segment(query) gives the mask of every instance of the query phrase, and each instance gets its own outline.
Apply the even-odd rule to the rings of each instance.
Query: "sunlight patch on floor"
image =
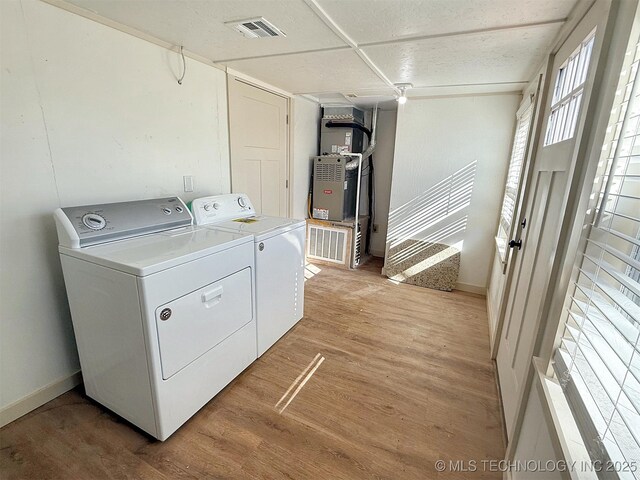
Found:
[[[305,282],[316,275],[321,271],[321,269],[315,265],[307,262],[305,266],[304,277],[305,275]]]
[[[315,372],[324,361],[325,357],[318,353],[314,358],[300,374],[289,387],[287,390],[274,407],[281,415],[288,406],[311,378]]]

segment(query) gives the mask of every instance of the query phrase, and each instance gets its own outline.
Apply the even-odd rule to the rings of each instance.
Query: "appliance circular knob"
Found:
[[[237,203],[243,208],[247,207],[246,206],[246,201],[244,197],[238,197]]]
[[[205,204],[204,207],[203,207],[205,211],[210,211],[212,207],[212,205],[210,204]]]
[[[159,315],[161,320],[165,321],[169,319],[171,317],[172,313],[172,312],[170,308],[164,308]]]
[[[165,215],[169,215],[173,212],[172,211],[170,208],[164,207],[163,206],[162,211]]]
[[[92,230],[100,230],[106,227],[106,221],[101,215],[93,213],[87,213],[82,217],[82,221],[84,225]]]
[[[264,242],[260,242],[258,247],[259,251],[263,251],[265,247]]]
[[[219,209],[221,205],[220,204],[216,202],[216,203],[213,204],[213,208],[216,210],[218,210]]]

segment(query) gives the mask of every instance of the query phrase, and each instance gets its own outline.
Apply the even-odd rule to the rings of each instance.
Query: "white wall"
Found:
[[[311,157],[318,154],[318,141],[320,117],[320,105],[301,96],[292,97],[293,149],[291,158],[292,166],[292,199],[291,216],[295,218],[308,218],[307,204],[312,163]]]
[[[530,392],[523,420],[521,433],[512,461],[514,465],[529,467],[513,468],[510,476],[511,480],[561,480],[565,478],[562,473],[554,470],[554,465],[559,465],[559,461],[564,459],[561,455],[557,455],[552,434],[555,430],[553,423],[545,414],[542,402],[546,401],[539,390],[539,386],[534,385]],[[539,464],[543,468],[537,468]]]
[[[376,139],[376,147],[374,155],[375,218],[373,223],[378,225],[378,231],[371,234],[371,253],[375,256],[384,257],[391,189],[391,185],[396,132],[396,124],[397,110],[380,110],[378,113]]]
[[[58,256],[52,213],[55,207],[181,194],[187,201],[200,194],[229,192],[229,164],[225,74],[218,69],[187,59],[187,71],[183,86],[176,84],[177,54],[42,2],[5,0],[0,3],[2,20],[1,123],[0,301],[3,308],[0,341],[0,411],[9,405],[76,372],[79,367]],[[182,194],[183,175],[194,175],[196,192]]]
[[[454,222],[466,223],[465,229],[438,242],[451,245],[463,241],[458,282],[460,288],[485,292],[497,224],[497,216],[500,206],[516,112],[521,96],[517,94],[497,95],[419,99],[413,99],[399,107],[396,134],[390,206],[390,230],[387,235],[387,244],[406,237],[422,240]],[[426,204],[418,208],[418,202],[426,199],[439,185],[465,167],[472,168],[475,161],[475,174],[470,201],[466,207],[439,220],[432,226],[425,221],[428,209]],[[408,223],[406,211],[418,219],[416,229]],[[409,227],[399,234],[394,226]]]

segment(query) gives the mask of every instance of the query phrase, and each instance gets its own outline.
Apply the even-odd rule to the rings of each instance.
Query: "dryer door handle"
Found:
[[[223,286],[219,286],[210,290],[203,292],[201,298],[206,308],[210,308],[214,306],[220,302],[223,292]]]

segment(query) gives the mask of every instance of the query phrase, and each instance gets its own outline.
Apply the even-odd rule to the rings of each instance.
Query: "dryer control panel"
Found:
[[[218,223],[239,218],[243,218],[255,216],[255,210],[249,198],[246,194],[224,194],[204,197],[193,200],[191,207],[196,225],[205,225]]]
[[[192,225],[193,218],[189,210],[180,198],[176,197],[115,203],[72,207],[57,209],[54,215],[60,245],[72,248],[79,248],[177,228]]]

